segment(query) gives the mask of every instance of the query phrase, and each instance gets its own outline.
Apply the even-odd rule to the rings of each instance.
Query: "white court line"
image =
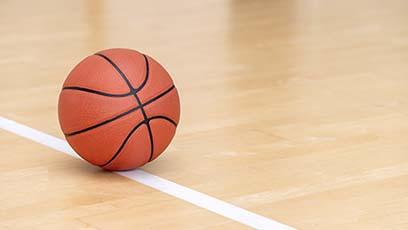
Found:
[[[129,171],[115,172],[118,174],[165,193],[203,208],[238,222],[256,229],[268,229],[272,230],[289,229],[295,229],[291,227],[257,214],[233,205],[205,194],[151,174],[140,169]],[[72,156],[79,158],[66,141],[18,123],[0,116],[0,128],[31,140]]]

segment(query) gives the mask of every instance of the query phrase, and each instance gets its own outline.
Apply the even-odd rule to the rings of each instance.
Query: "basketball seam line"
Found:
[[[146,124],[147,123],[143,120],[134,127],[128,134],[118,149],[115,153],[111,158],[110,160],[103,164],[97,166],[104,167],[112,162],[117,157],[124,147],[127,142],[135,131],[141,126],[144,124]],[[168,117],[164,116],[153,116],[148,119],[148,122],[155,119],[161,119],[165,120],[169,122],[175,126],[177,126],[177,123]]]
[[[95,55],[101,57],[110,63],[120,75],[124,80],[131,91],[130,94],[134,94],[133,95],[140,91],[145,85],[147,83],[149,76],[149,69],[150,71],[148,60],[145,54],[142,54],[142,57],[143,55],[145,61],[146,71],[145,78],[141,84],[141,85],[136,88],[133,87],[129,80],[126,76],[114,62],[109,58],[105,55],[98,53],[97,53],[93,55]]]
[[[131,96],[132,94],[132,92],[124,93],[116,93],[118,94],[112,93],[107,93],[102,91],[86,88],[78,86],[66,86],[62,88],[62,90],[66,90],[81,91],[89,93],[97,94],[102,96],[111,97],[124,97]]]
[[[153,137],[151,129],[148,118],[141,102],[137,94],[137,92],[141,90],[147,82],[147,80],[149,76],[149,63],[147,58],[146,55],[142,54],[145,60],[146,68],[146,72],[145,79],[141,85],[136,89],[134,88],[127,77],[122,71],[111,59],[104,55],[99,53],[95,54],[103,58],[111,64],[124,80],[128,86],[135,98],[140,107],[140,109],[143,115],[144,119],[144,121],[148,129],[150,144],[150,155],[149,162],[150,162],[153,156],[154,148],[154,144]]]
[[[96,53],[95,56],[97,56],[101,57],[110,63],[126,82],[131,91],[127,93],[121,94],[112,94],[100,91],[82,87],[77,86],[73,86],[63,87],[62,91],[63,90],[74,90],[83,91],[100,95],[111,97],[124,97],[132,95],[136,93],[142,89],[147,82],[148,78],[148,74],[147,73],[145,78],[139,87],[135,88],[131,85],[130,81],[127,79],[125,75],[116,64],[112,61],[106,56],[102,54]],[[143,54],[144,59],[146,64],[146,73],[150,72],[149,71],[148,59],[147,59],[146,55]]]
[[[145,60],[146,74],[145,78],[141,85],[135,89],[135,94],[141,90],[146,84],[148,80],[150,71],[149,63],[147,58],[145,54],[142,54]]]
[[[132,92],[125,93],[121,94],[114,94],[108,93],[101,91],[91,89],[82,87],[74,86],[69,86],[67,87],[63,87],[62,91],[63,90],[66,90],[81,91],[90,93],[104,96],[111,97],[124,97],[131,96],[132,94]]]
[[[148,131],[150,143],[151,148],[150,149],[150,156],[148,162],[150,162],[153,156],[154,148],[154,144],[153,137],[151,129],[149,122],[149,120],[142,104],[139,98],[136,93],[134,94],[138,103],[141,107],[142,108],[140,108],[144,118],[144,121],[148,129]]]
[[[120,75],[121,77],[126,83],[131,91],[132,94],[134,94],[134,90],[135,90],[131,84],[129,80],[116,64],[110,59],[106,56],[102,54],[98,53],[94,54],[101,57],[104,59],[109,62]]]
[[[64,133],[65,136],[67,137],[76,135],[90,130],[94,129],[111,122],[116,120],[137,110],[141,107],[139,105],[135,107],[118,115],[114,117],[97,124],[91,126],[80,130],[68,133]],[[164,91],[164,92],[153,98],[143,104],[143,106],[146,106],[159,99],[166,95],[172,90],[176,87],[173,85],[168,89]]]

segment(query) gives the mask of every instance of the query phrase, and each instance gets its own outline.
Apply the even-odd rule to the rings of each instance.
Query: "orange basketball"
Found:
[[[172,80],[167,71],[157,62],[152,58],[133,50],[125,49],[108,49],[87,57],[78,64],[70,73],[64,83],[59,98],[58,111],[60,126],[68,142],[77,153],[84,159],[93,164],[109,170],[126,170],[139,167],[155,159],[164,151],[171,141],[175,133],[180,114],[179,96]]]

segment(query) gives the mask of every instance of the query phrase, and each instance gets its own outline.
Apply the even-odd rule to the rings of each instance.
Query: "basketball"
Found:
[[[69,74],[64,83],[59,96],[58,110],[59,122],[66,139],[73,149],[84,159],[92,164],[108,170],[127,170],[139,167],[157,158],[168,146],[175,134],[180,115],[180,106],[178,92],[169,74],[159,63],[149,56],[130,49],[108,49],[87,57],[78,64]]]

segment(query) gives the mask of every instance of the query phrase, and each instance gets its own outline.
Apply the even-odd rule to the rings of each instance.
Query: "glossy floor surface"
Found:
[[[56,108],[59,91],[64,79],[73,66],[84,57],[97,51],[113,47],[127,47],[149,54],[161,62],[173,76],[181,97],[182,114],[179,128],[173,143],[159,159],[143,167],[146,171],[275,220],[300,229],[408,229],[408,1],[333,1],[234,1],[163,1],[0,1],[0,115],[55,136],[63,137],[58,124]],[[248,227],[115,174],[104,172],[84,162],[0,129],[0,201],[0,229],[244,229]]]

